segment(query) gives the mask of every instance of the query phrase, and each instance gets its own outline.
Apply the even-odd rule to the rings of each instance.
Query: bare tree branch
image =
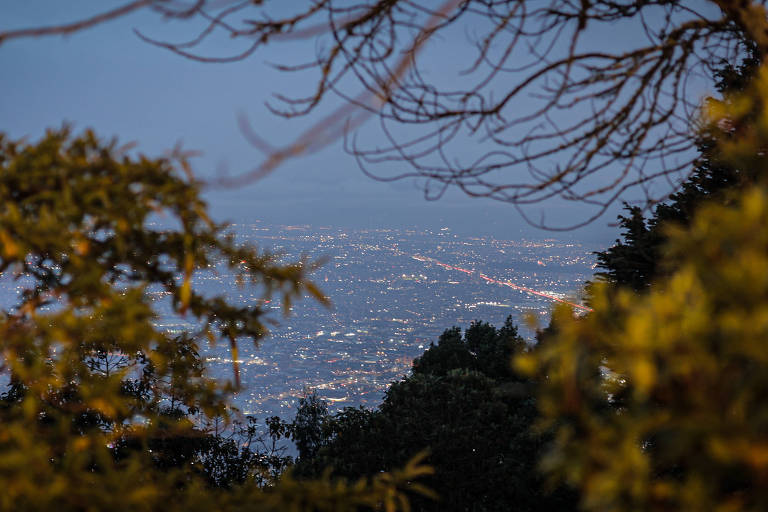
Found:
[[[109,11],[81,20],[71,23],[65,24],[14,30],[0,32],[0,45],[13,39],[48,36],[53,35],[65,35],[83,30],[110,20],[118,18],[140,9],[159,2],[156,0],[136,0]]]
[[[323,103],[335,107],[287,144],[269,144],[241,117],[241,131],[265,157],[253,170],[219,182],[237,186],[268,174],[288,159],[309,155],[342,139],[365,173],[380,180],[421,178],[428,198],[439,197],[449,187],[457,187],[467,194],[508,202],[522,207],[554,197],[595,205],[597,216],[630,188],[640,187],[652,202],[670,191],[652,192],[662,178],[674,185],[690,170],[701,101],[694,89],[721,63],[736,61],[749,45],[768,52],[768,28],[764,0],[449,0],[431,3],[414,0],[315,0],[302,5],[263,1],[198,0],[194,2],[147,1],[127,4],[123,9],[142,4],[166,17],[202,19],[204,25],[186,41],[174,42],[139,33],[144,40],[187,58],[214,63],[245,59],[264,46],[285,41],[312,40],[318,49],[309,63],[277,63],[278,70],[295,73],[311,86],[305,97],[277,96],[277,103],[267,105],[274,114],[288,118],[310,115]],[[474,57],[461,53],[435,76],[434,57],[445,58],[457,36],[473,39]],[[207,41],[216,33],[227,33],[240,48],[227,55],[206,55]],[[379,116],[377,139],[356,133],[371,116]],[[74,23],[61,32],[52,27],[24,31],[25,36],[77,31]],[[97,17],[82,22],[86,27],[98,22]]]

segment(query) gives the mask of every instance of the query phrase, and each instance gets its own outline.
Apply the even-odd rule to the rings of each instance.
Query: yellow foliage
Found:
[[[556,335],[516,364],[520,370],[536,369],[546,375],[540,406],[548,424],[558,428],[555,445],[544,461],[544,468],[582,489],[586,510],[763,510],[768,509],[768,403],[765,399],[768,395],[768,188],[758,187],[748,191],[731,207],[712,205],[702,208],[689,229],[676,228],[670,231],[669,253],[679,264],[678,270],[644,296],[598,284],[594,289],[594,312],[580,319],[564,306],[555,311]]]
[[[196,183],[179,179],[169,161],[120,157],[89,132],[76,139],[66,131],[51,132],[36,145],[9,142],[0,133],[0,269],[20,268],[28,283],[17,307],[0,315],[0,474],[0,510],[115,511],[197,511],[257,510],[334,511],[368,509],[408,510],[407,492],[427,493],[412,481],[429,471],[416,460],[401,471],[354,483],[324,479],[306,482],[293,480],[290,475],[265,491],[254,478],[231,490],[213,489],[194,464],[182,457],[164,466],[150,447],[200,434],[189,418],[192,414],[224,415],[233,386],[208,378],[198,354],[198,341],[228,338],[236,360],[238,341],[257,342],[266,331],[261,308],[230,303],[226,297],[205,297],[192,285],[195,272],[221,262],[265,290],[265,299],[277,294],[284,300],[320,292],[306,279],[314,264],[307,260],[285,265],[253,247],[238,245],[207,217]],[[157,286],[171,296],[174,313],[189,315],[200,328],[175,337],[157,327],[147,288]],[[156,212],[168,214],[181,228],[158,230],[150,226],[147,218]],[[182,416],[162,413],[171,396]]]
[[[520,371],[542,375],[540,405],[544,425],[555,428],[555,441],[541,464],[553,477],[568,481],[582,491],[583,505],[586,510],[768,510],[768,291],[768,175],[764,166],[768,142],[768,68],[764,65],[743,91],[727,94],[722,101],[709,100],[704,111],[708,137],[714,139],[719,160],[737,169],[756,186],[723,198],[722,204],[703,205],[687,227],[667,227],[668,276],[642,294],[597,283],[592,290],[593,313],[578,318],[565,306],[554,310],[554,335],[535,350],[515,361]]]

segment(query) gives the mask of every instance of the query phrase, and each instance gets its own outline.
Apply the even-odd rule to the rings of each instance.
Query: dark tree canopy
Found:
[[[667,231],[673,225],[689,225],[697,209],[711,201],[726,204],[730,203],[739,190],[755,183],[761,179],[760,171],[764,158],[758,154],[758,162],[752,161],[750,166],[739,166],[724,160],[716,143],[717,137],[732,137],[733,133],[724,133],[720,130],[701,131],[698,146],[699,156],[694,163],[691,175],[668,200],[655,206],[650,217],[646,217],[645,209],[635,206],[625,205],[626,214],[619,217],[622,239],[604,251],[597,252],[597,267],[602,270],[596,277],[639,291],[647,289],[653,280],[674,270],[675,263],[662,254],[667,238]],[[737,94],[744,91],[756,73],[761,62],[754,46],[748,56],[737,65],[729,63],[716,70],[718,92],[724,94]]]
[[[462,334],[460,328],[449,329],[415,361],[412,375],[390,385],[383,402],[377,410],[347,408],[324,420],[324,437],[316,456],[299,460],[297,471],[305,475],[319,475],[327,467],[332,468],[334,475],[356,478],[396,468],[416,453],[426,450],[426,461],[434,467],[435,476],[421,481],[437,493],[438,499],[415,498],[412,503],[416,510],[459,511],[538,510],[575,510],[575,494],[562,488],[550,495],[535,466],[549,436],[533,429],[538,410],[534,398],[535,382],[517,375],[510,367],[511,356],[528,349],[510,318],[500,330],[485,322],[475,322]]]
[[[508,316],[503,327],[498,329],[487,323],[480,321],[473,322],[465,331],[463,337],[459,326],[448,329],[440,336],[437,345],[431,344],[424,354],[413,361],[413,374],[429,374],[437,376],[444,376],[456,369],[479,371],[490,378],[506,380],[512,378],[514,374],[509,364],[513,353],[525,349],[525,342],[518,334],[517,327]]]
[[[297,408],[297,413],[290,427],[291,437],[295,443],[299,458],[304,459],[310,459],[315,456],[322,443],[322,424],[328,413],[327,403],[319,398],[316,393],[305,390],[304,394],[299,400]]]

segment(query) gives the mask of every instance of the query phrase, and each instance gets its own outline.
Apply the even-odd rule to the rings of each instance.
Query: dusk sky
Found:
[[[38,139],[46,128],[71,123],[76,132],[91,127],[103,137],[117,136],[122,143],[136,141],[138,150],[150,156],[160,155],[180,141],[186,149],[202,153],[192,161],[197,175],[203,178],[215,176],[218,169],[225,168],[233,175],[253,168],[262,156],[244,137],[236,123],[239,112],[248,116],[256,133],[278,146],[309,126],[317,116],[287,120],[273,116],[263,104],[275,92],[297,96],[307,93],[312,85],[299,77],[274,70],[267,62],[298,63],[311,59],[315,50],[312,41],[274,46],[243,61],[229,64],[195,63],[143,42],[133,32],[134,27],[153,37],[182,40],[193,32],[189,23],[168,23],[149,12],[136,14],[72,35],[8,41],[0,47],[0,115],[3,130],[12,138]],[[261,220],[274,223],[378,227],[396,226],[449,227],[464,233],[476,232],[508,239],[523,235],[545,238],[553,234],[529,227],[512,206],[451,192],[438,201],[425,201],[422,192],[413,181],[381,183],[364,176],[339,142],[317,154],[289,161],[265,179],[239,188],[205,193],[217,218],[238,222]],[[115,2],[8,1],[4,4],[0,29],[18,28],[73,20],[106,9]],[[587,227],[555,236],[580,238],[606,245],[617,236],[617,228],[608,226],[616,220],[617,206]],[[579,204],[551,201],[526,210],[536,219],[543,217],[552,223],[587,215],[588,210]],[[450,58],[471,60],[472,46],[459,36],[448,43]],[[231,53],[234,43],[223,41],[207,48],[212,52]],[[438,61],[432,75],[443,79]],[[457,79],[447,73],[445,81]]]

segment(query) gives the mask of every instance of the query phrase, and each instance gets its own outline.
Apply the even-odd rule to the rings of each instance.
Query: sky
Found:
[[[271,68],[268,62],[297,63],[311,58],[315,49],[309,44],[284,44],[258,53],[245,60],[227,65],[192,62],[141,41],[132,30],[139,29],[148,35],[180,40],[191,33],[189,24],[166,22],[149,13],[138,13],[65,37],[14,40],[0,45],[0,128],[12,138],[39,139],[47,128],[69,123],[77,131],[90,127],[102,136],[137,143],[138,151],[154,157],[179,144],[200,154],[192,160],[196,174],[205,180],[226,168],[231,175],[254,168],[263,156],[250,145],[238,128],[237,115],[246,114],[255,132],[277,146],[287,141],[312,123],[313,117],[285,120],[272,115],[264,104],[275,93],[298,95],[306,92],[306,82]],[[420,188],[412,181],[381,183],[364,176],[339,142],[314,155],[288,161],[265,179],[241,187],[204,192],[217,220],[375,228],[398,227],[452,228],[456,233],[512,238],[574,238],[605,246],[618,236],[615,221],[618,205],[587,227],[569,232],[555,234],[529,227],[512,206],[486,199],[470,198],[454,190],[438,201],[426,201]],[[69,21],[104,10],[120,2],[88,0],[8,0],[0,4],[0,30]],[[587,214],[588,210],[579,204],[550,201],[527,210],[532,216],[556,223]],[[449,41],[450,58],[472,58],[471,47],[466,39]],[[451,75],[442,76],[440,65],[431,71],[438,80],[455,80]],[[231,41],[216,42],[225,50],[231,49]]]

